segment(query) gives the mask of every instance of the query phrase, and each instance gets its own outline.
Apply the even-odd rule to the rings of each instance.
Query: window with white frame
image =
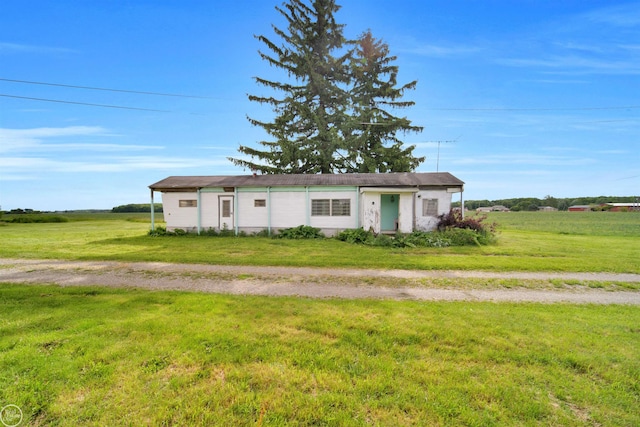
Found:
[[[264,199],[254,199],[254,207],[266,207],[266,200]]]
[[[422,216],[438,217],[438,199],[423,199],[422,202]]]
[[[187,200],[179,200],[179,206],[180,208],[191,207],[197,207],[197,200],[195,199],[191,199]]]

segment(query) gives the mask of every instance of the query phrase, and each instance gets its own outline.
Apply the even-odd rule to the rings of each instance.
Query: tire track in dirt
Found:
[[[574,286],[563,288],[528,289],[519,287],[501,288],[451,288],[429,285],[429,280],[445,280],[451,283],[468,279],[479,281],[500,279],[547,282],[558,280],[585,282],[640,283],[640,274],[531,272],[437,271],[346,269],[204,265],[139,262],[34,260],[20,259],[0,259],[0,282],[9,283],[54,284],[62,286],[100,286],[127,287],[154,290],[177,290],[242,295],[295,296],[317,298],[358,298],[443,301],[480,301],[640,305],[640,291],[594,289],[587,286]]]

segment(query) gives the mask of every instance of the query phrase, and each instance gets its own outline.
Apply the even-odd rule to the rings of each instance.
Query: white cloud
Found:
[[[41,46],[17,43],[4,42],[0,42],[0,53],[42,53],[49,54],[72,53],[77,53],[77,51],[72,49],[55,47],[45,46]]]
[[[451,160],[453,164],[462,165],[501,165],[505,167],[516,165],[558,166],[575,166],[588,165],[596,163],[596,159],[581,157],[558,156],[538,155],[534,155],[526,153],[521,154],[507,155],[494,155],[471,157],[465,157]]]

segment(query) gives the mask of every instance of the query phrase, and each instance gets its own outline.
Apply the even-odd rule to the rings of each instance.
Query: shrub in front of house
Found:
[[[300,225],[300,226],[291,228],[283,229],[275,236],[276,238],[295,239],[321,239],[326,237],[319,228],[315,228],[310,226]]]
[[[491,243],[495,240],[495,233],[496,223],[486,224],[487,216],[477,216],[464,218],[462,214],[459,210],[453,210],[446,214],[440,215],[437,227],[440,234],[445,238],[450,240],[452,245],[456,246],[475,245],[485,245]]]

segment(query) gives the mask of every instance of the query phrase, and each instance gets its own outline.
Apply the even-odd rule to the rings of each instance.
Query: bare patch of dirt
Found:
[[[556,303],[631,304],[640,305],[640,274],[514,272],[377,270],[367,269],[335,269],[204,265],[157,263],[136,263],[101,261],[77,261],[0,259],[0,282],[13,283],[56,284],[62,286],[103,286],[126,287],[156,290],[177,290],[232,294],[279,296],[296,296],[318,298],[364,298],[410,300],[486,301],[502,301]]]

